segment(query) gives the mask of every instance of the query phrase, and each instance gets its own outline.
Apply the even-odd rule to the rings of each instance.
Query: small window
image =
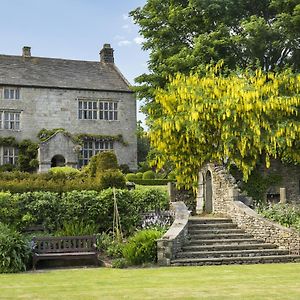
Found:
[[[19,100],[20,98],[20,89],[18,88],[4,88],[4,99],[13,100]]]
[[[20,130],[20,112],[1,111],[0,112],[0,129],[15,130]]]
[[[12,164],[12,165],[16,164],[18,157],[18,149],[13,147],[3,147],[3,153],[2,160],[2,164]]]

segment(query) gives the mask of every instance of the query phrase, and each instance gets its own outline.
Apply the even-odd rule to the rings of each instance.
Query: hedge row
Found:
[[[125,188],[126,184],[124,175],[118,170],[109,170],[99,174],[97,177],[91,177],[86,174],[78,172],[70,173],[51,173],[51,172],[43,174],[31,174],[23,172],[6,172],[0,173],[0,190],[7,191],[14,193],[22,193],[34,191],[47,191],[61,193],[76,190],[91,190],[100,191],[109,187],[113,186],[117,188]]]
[[[60,194],[51,192],[30,192],[19,194],[13,194],[9,192],[0,192],[0,222],[15,226],[17,229],[22,230],[29,226],[42,225],[49,232],[55,232],[61,230],[66,223],[79,223],[96,225],[97,232],[108,231],[112,230],[114,210],[114,196],[116,197],[122,228],[126,234],[134,230],[140,222],[141,214],[153,210],[164,210],[168,209],[168,201],[166,193],[155,189],[139,190],[123,190],[117,189],[114,194],[113,189],[107,189],[100,192],[96,191],[74,191]]]
[[[131,181],[137,184],[144,185],[158,186],[161,185],[166,185],[172,180],[166,179],[135,179]]]

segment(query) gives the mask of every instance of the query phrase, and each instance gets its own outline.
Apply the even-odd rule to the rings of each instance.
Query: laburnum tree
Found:
[[[156,158],[158,166],[162,166],[166,162],[171,162],[176,166],[178,183],[186,187],[190,187],[197,182],[198,169],[206,162],[214,162],[219,164],[234,165],[242,171],[245,181],[260,158],[264,157],[267,167],[269,166],[271,158],[278,158],[285,161],[296,163],[300,163],[300,95],[300,75],[287,70],[282,72],[264,72],[260,69],[253,71],[247,71],[222,75],[221,63],[207,68],[205,75],[187,75],[179,74],[170,78],[168,83],[164,89],[160,88],[155,91],[155,100],[161,108],[162,117],[153,120],[149,133],[152,144],[159,150],[160,155]]]

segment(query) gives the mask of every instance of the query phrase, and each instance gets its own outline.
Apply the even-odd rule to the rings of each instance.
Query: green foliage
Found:
[[[13,166],[8,164],[0,167],[1,172],[2,171],[11,171],[15,169],[17,169],[21,171],[26,171],[30,172],[35,171],[38,166],[36,157],[37,157],[38,144],[35,143],[29,140],[22,140],[21,142],[17,142],[15,138],[13,137],[0,137],[0,145],[5,146],[11,147],[15,147],[19,149],[17,165]]]
[[[295,163],[300,163],[300,121],[298,117],[300,101],[297,92],[300,86],[300,76],[289,71],[278,73],[263,73],[260,69],[254,73],[250,71],[239,74],[232,73],[225,76],[218,73],[222,65],[210,66],[205,76],[194,75],[186,76],[177,73],[165,90],[157,89],[156,102],[160,104],[164,116],[153,121],[149,134],[152,143],[159,151],[159,155],[154,159],[159,168],[164,167],[165,163],[171,162],[176,167],[177,177],[177,183],[188,188],[197,186],[198,169],[208,162],[213,162],[219,164],[235,165],[242,173],[245,181],[263,156],[267,168],[269,167],[271,158],[290,159]]]
[[[96,234],[98,230],[98,226],[96,224],[83,222],[84,221],[70,222],[66,221],[63,223],[63,227],[62,229],[55,232],[56,237],[57,236],[78,236],[91,235]]]
[[[30,251],[30,243],[19,233],[13,229],[4,224],[0,223],[0,273],[12,273],[24,271],[26,270],[26,265],[29,259]]]
[[[135,183],[136,183],[136,184],[152,186],[158,186],[167,185],[170,180],[168,179],[135,179],[131,181]]]
[[[150,149],[150,142],[148,136],[147,138],[147,134],[144,129],[141,121],[138,121],[137,124],[137,162],[139,163],[145,161],[146,161],[148,153]]]
[[[123,172],[121,173],[126,174],[130,173],[130,169],[128,165],[126,164],[121,164],[119,167],[119,169]]]
[[[259,211],[260,214],[266,218],[270,219],[284,226],[288,227],[292,227],[296,229],[300,232],[300,210],[299,206],[292,205],[286,204],[272,204],[274,205],[264,206],[260,206]]]
[[[107,189],[100,192],[96,191],[73,191],[60,194],[51,192],[30,192],[19,194],[15,194],[0,192],[0,221],[9,224],[13,224],[21,230],[29,226],[42,225],[49,232],[61,231],[65,226],[65,230],[78,227],[79,229],[90,224],[92,229],[95,224],[97,224],[97,232],[108,231],[112,231],[114,207],[114,195],[112,189]],[[123,233],[128,234],[134,231],[141,219],[141,213],[153,210],[163,210],[167,209],[169,204],[166,192],[158,191],[154,189],[138,190],[123,190],[117,189],[115,192]]]
[[[101,232],[103,233],[97,235],[97,248],[102,254],[106,255],[111,258],[118,259],[118,258],[122,258],[123,254],[122,253],[124,244],[113,239],[112,235],[104,232]]]
[[[136,175],[136,179],[142,179],[143,175],[143,173],[141,172],[137,172]]]
[[[129,173],[127,174],[126,175],[126,180],[129,181],[135,181],[133,180],[137,179],[137,175],[134,173]]]
[[[63,132],[67,134],[68,134],[64,128],[61,128],[47,129],[44,128],[40,130],[37,135],[38,139],[43,142],[44,141],[48,140],[51,136],[58,132]]]
[[[144,172],[143,175],[142,179],[144,180],[155,179],[156,175],[155,177],[155,172],[154,172],[151,170]]]
[[[118,188],[121,189],[126,187],[126,180],[124,174],[119,170],[114,169],[110,169],[103,172],[99,173],[98,178],[101,189],[106,189],[112,187]]]
[[[161,211],[168,210],[169,208],[169,202],[167,194],[167,193],[168,192],[153,188],[146,188],[148,189],[140,190],[135,190],[131,192],[136,201],[133,202],[137,203],[140,208],[142,208],[141,212],[157,211]]]
[[[150,103],[154,98],[154,90],[158,87],[164,87],[167,77],[178,72],[188,74],[192,71],[203,70],[204,66],[210,63],[215,63],[223,59],[227,68],[231,69],[251,67],[251,68],[260,67],[266,71],[293,67],[297,73],[300,69],[299,50],[299,43],[300,11],[298,1],[290,0],[283,1],[277,0],[259,0],[252,1],[248,0],[240,1],[233,0],[189,1],[171,1],[147,0],[144,6],[138,8],[130,13],[135,23],[140,26],[140,34],[144,37],[143,49],[150,51],[150,58],[148,66],[151,74],[143,74],[135,80],[141,84],[136,88],[140,99],[146,98],[148,102],[146,110],[152,120],[159,114],[159,106]],[[156,107],[155,111],[149,112],[152,107]]]
[[[163,232],[151,229],[146,229],[148,230],[143,230],[138,232],[132,237],[128,241],[125,245],[123,249],[123,253],[124,257],[128,262],[130,264],[135,265],[139,265],[145,263],[152,263],[156,262],[157,258],[157,247],[156,240],[162,236],[162,233]]]
[[[114,152],[110,151],[102,151],[104,152],[100,152],[92,157],[89,162],[89,163],[85,168],[85,172],[87,172],[90,176],[94,177],[103,172],[111,169],[115,170],[118,169],[118,164],[116,156]]]
[[[117,259],[113,259],[112,262],[112,268],[116,268],[121,269],[126,268],[128,264],[125,258],[115,258]]]
[[[246,191],[248,196],[252,197],[254,201],[255,205],[260,205],[266,202],[266,194],[268,190],[271,186],[277,186],[281,182],[282,178],[279,174],[275,173],[265,174],[258,169],[255,169],[251,174],[247,182],[242,182],[241,187],[241,189]]]
[[[50,175],[62,174],[71,175],[75,175],[80,174],[80,171],[77,169],[71,167],[65,166],[63,167],[54,167],[49,169],[48,173],[52,174]]]

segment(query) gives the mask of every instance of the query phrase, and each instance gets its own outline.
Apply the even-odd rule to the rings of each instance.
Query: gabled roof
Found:
[[[0,85],[26,86],[33,87],[63,88],[68,89],[102,90],[109,91],[114,91],[131,92],[129,84],[113,63],[109,63],[89,61],[84,61],[60,59],[36,57],[31,57],[0,55]]]

